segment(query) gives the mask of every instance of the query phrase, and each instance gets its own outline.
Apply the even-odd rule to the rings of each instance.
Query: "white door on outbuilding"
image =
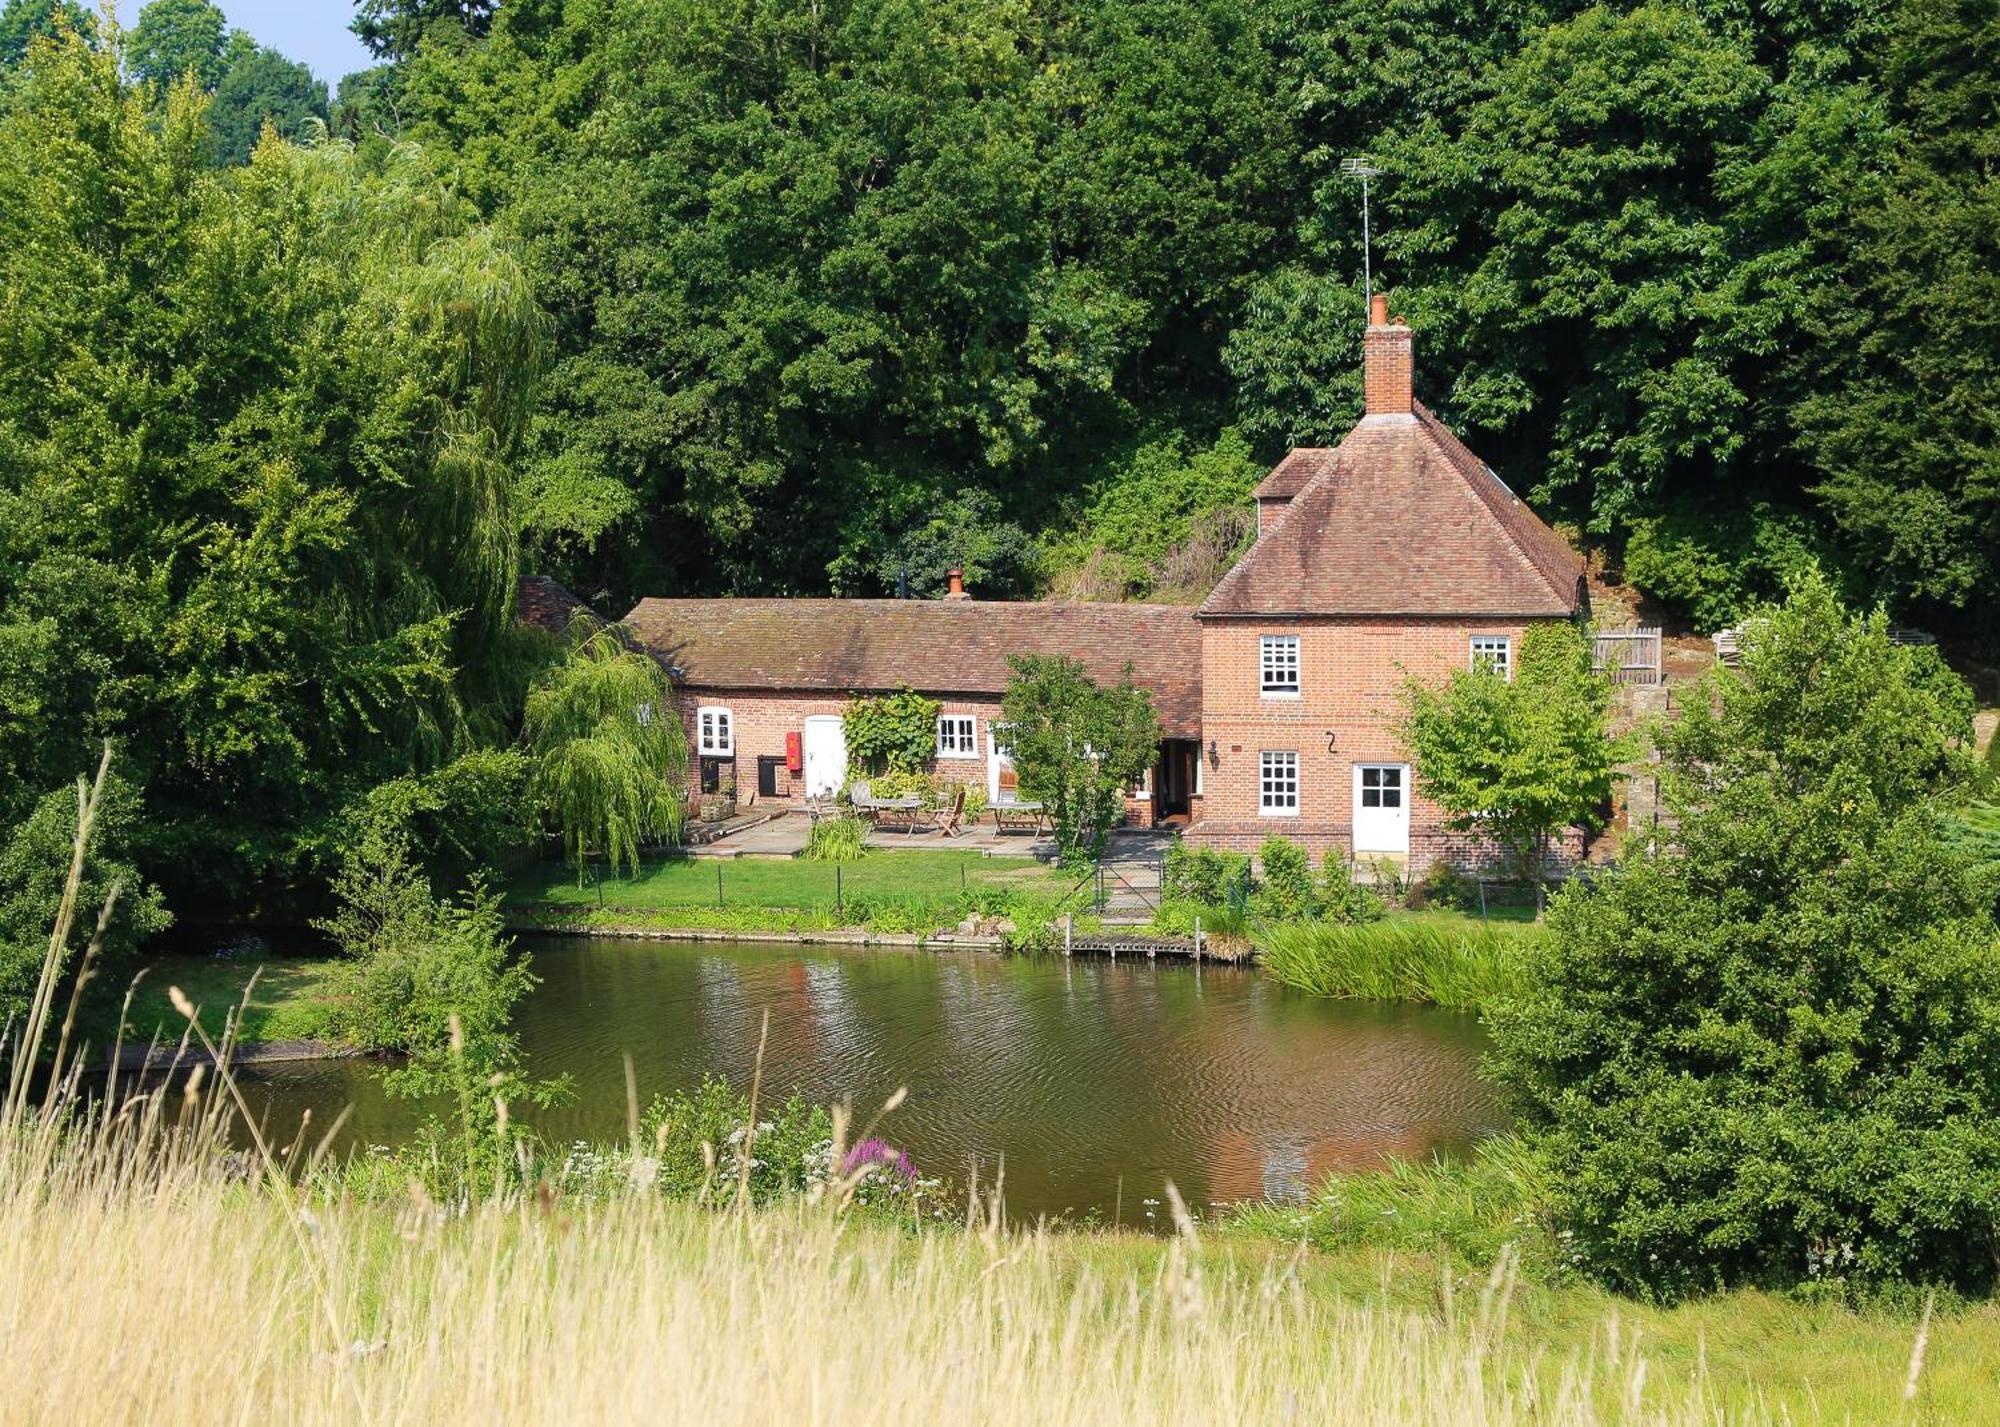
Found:
[[[804,721],[803,751],[805,788],[808,796],[829,797],[837,794],[845,781],[847,758],[843,719],[836,715],[808,716]]]
[[[1409,770],[1407,764],[1358,764],[1354,766],[1353,838],[1355,853],[1386,853],[1407,854],[1409,849]]]

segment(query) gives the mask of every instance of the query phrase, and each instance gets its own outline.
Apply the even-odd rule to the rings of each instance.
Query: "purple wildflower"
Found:
[[[899,1149],[878,1138],[869,1138],[858,1143],[848,1151],[842,1161],[841,1172],[843,1177],[853,1175],[867,1167],[878,1167],[888,1174],[909,1182],[915,1181],[916,1172],[907,1151]]]

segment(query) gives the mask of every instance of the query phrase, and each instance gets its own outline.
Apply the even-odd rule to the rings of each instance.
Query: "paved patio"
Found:
[[[988,819],[947,838],[938,832],[907,833],[898,828],[869,830],[865,839],[867,847],[893,851],[912,849],[974,853],[986,856],[1030,856],[1052,861],[1057,849],[1048,835],[998,831]],[[787,811],[771,819],[722,836],[708,844],[687,849],[694,857],[792,857],[805,847],[811,819],[803,811]],[[1156,862],[1170,839],[1166,833],[1145,829],[1121,829],[1113,834],[1106,861],[1120,864]]]

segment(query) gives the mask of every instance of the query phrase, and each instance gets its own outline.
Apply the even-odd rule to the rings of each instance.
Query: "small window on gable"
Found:
[[[1260,635],[1260,690],[1268,695],[1296,695],[1300,689],[1299,637],[1295,635]]]
[[[698,753],[702,756],[715,757],[734,757],[733,718],[728,708],[705,706],[697,710]]]
[[[973,716],[959,715],[941,715],[937,721],[936,755],[940,758],[952,758],[969,759],[977,756],[976,720]]]
[[[1511,638],[1504,636],[1473,636],[1470,641],[1470,665],[1475,669],[1485,667],[1505,678],[1511,678]]]
[[[1273,816],[1294,815],[1299,811],[1299,769],[1298,754],[1294,751],[1262,751],[1260,755],[1260,814]]]

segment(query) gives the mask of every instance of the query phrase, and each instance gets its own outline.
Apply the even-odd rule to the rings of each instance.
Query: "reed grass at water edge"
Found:
[[[1480,923],[1410,917],[1355,924],[1307,923],[1266,928],[1255,935],[1259,956],[1268,974],[1282,983],[1314,995],[1342,998],[1415,1001],[1456,1009],[1476,1009],[1512,991],[1518,984],[1523,953],[1531,940],[1547,934],[1539,927],[1514,923]]]

